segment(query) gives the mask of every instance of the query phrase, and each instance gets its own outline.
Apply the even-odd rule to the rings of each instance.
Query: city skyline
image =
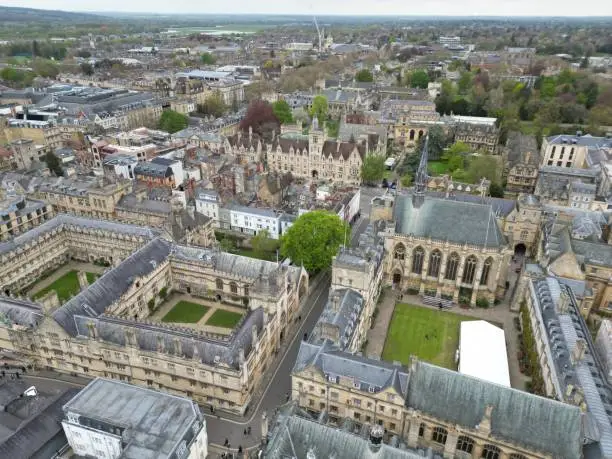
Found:
[[[501,16],[524,17],[534,16],[557,17],[603,16],[612,15],[612,4],[594,0],[583,2],[579,10],[570,2],[553,2],[549,0],[537,2],[522,0],[483,2],[479,0],[469,0],[459,3],[446,0],[436,0],[418,5],[408,4],[395,0],[382,0],[377,2],[375,11],[372,11],[372,3],[364,0],[326,2],[322,0],[313,0],[307,4],[291,1],[269,0],[255,4],[244,0],[229,0],[220,4],[202,6],[197,0],[185,0],[170,3],[157,0],[135,0],[128,3],[118,0],[108,0],[102,8],[99,4],[88,5],[76,0],[3,0],[2,6],[50,9],[85,12],[112,12],[162,14],[256,14],[333,15],[355,15],[364,16],[368,15],[401,16]]]

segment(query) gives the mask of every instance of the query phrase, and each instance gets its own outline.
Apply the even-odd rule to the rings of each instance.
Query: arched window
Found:
[[[475,275],[476,268],[478,261],[476,257],[472,255],[467,258],[465,265],[462,281],[465,284],[473,284]]]
[[[410,130],[409,137],[410,140],[414,140],[415,135],[415,131],[414,130]]]
[[[236,283],[234,282],[230,282],[230,289],[231,293],[237,294],[238,292],[238,287]]]
[[[221,279],[217,279],[216,282],[216,288],[219,290],[223,290],[223,285],[224,287],[223,281]]]
[[[444,444],[446,443],[448,431],[447,430],[441,427],[436,427],[433,429],[432,436],[432,440],[437,443]]]
[[[470,454],[472,453],[474,446],[474,440],[469,437],[465,436],[459,436],[457,442],[456,449]]]
[[[527,457],[521,454],[517,453],[513,453],[509,455],[509,459],[527,459]]]
[[[441,260],[442,256],[441,252],[438,250],[434,250],[430,255],[427,275],[433,277],[437,277],[439,276]]]
[[[413,273],[420,274],[422,271],[424,255],[424,249],[421,247],[417,247],[417,248],[413,250],[412,271]]]
[[[484,263],[483,268],[481,275],[480,284],[484,285],[488,284],[488,281],[491,268],[493,262],[492,258],[487,258]]]
[[[249,287],[245,285],[244,288],[244,296],[248,296],[249,294]]]
[[[454,280],[456,279],[459,262],[459,257],[456,253],[452,253],[448,260],[445,275],[446,280]]]
[[[499,459],[501,452],[500,448],[490,444],[485,444],[481,456],[482,459]]]
[[[399,260],[404,260],[405,256],[406,250],[404,245],[400,243],[395,246],[394,253],[394,259]]]
[[[423,137],[424,133],[424,131],[423,130],[419,130],[418,135],[418,139],[421,139]]]

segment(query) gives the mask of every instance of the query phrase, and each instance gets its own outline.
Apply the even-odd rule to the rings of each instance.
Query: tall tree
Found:
[[[242,131],[248,131],[251,127],[253,132],[261,136],[268,141],[271,140],[273,134],[279,131],[280,125],[279,121],[274,112],[272,106],[268,102],[261,100],[256,100],[250,103],[244,118],[241,121],[239,127]]]
[[[429,129],[428,134],[429,141],[428,144],[428,153],[429,159],[434,160],[440,159],[444,150],[447,146],[449,142],[448,137],[441,126],[435,125]],[[425,139],[424,135],[417,143],[416,151],[421,152],[422,150]]]
[[[428,74],[425,70],[419,69],[409,74],[408,82],[410,87],[415,88],[427,89],[430,79]]]
[[[289,105],[285,100],[282,99],[272,104],[273,111],[277,118],[281,124],[289,124],[293,122],[293,117],[291,109]]]
[[[224,115],[227,111],[227,107],[221,94],[219,91],[215,91],[215,92],[206,98],[203,104],[198,105],[198,111],[204,114],[211,115],[218,118]]]
[[[383,179],[385,171],[385,161],[384,157],[376,155],[371,155],[366,157],[365,161],[363,163],[361,171],[361,176],[362,180],[366,183],[374,183],[379,181]]]
[[[367,69],[363,69],[358,72],[357,72],[355,76],[355,80],[358,82],[373,82],[374,78],[372,72]]]
[[[56,155],[51,152],[47,152],[44,158],[45,163],[46,162],[47,166],[55,175],[59,177],[63,175],[63,169],[61,163],[59,159]]]
[[[279,242],[271,238],[267,229],[260,231],[254,236],[250,239],[251,246],[255,255],[260,258],[264,258],[268,254],[275,251],[279,247]]]
[[[350,240],[350,227],[335,214],[325,211],[311,211],[300,216],[281,238],[281,256],[290,258],[294,264],[304,266],[306,270],[312,273],[329,267],[332,261],[332,257],[336,255],[340,246],[346,241],[347,244]]]
[[[328,115],[328,101],[326,96],[322,95],[318,95],[314,97],[312,105],[310,112],[311,117],[314,118],[316,117],[321,123],[327,119]]]
[[[211,65],[215,64],[216,60],[215,56],[208,52],[206,52],[201,54],[200,59],[202,64],[207,65]]]
[[[159,123],[159,128],[165,131],[170,133],[174,133],[180,131],[184,129],[188,126],[188,117],[178,112],[171,110],[164,110],[161,116]]]

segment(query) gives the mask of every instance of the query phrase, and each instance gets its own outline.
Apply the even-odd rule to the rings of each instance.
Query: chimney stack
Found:
[[[560,294],[559,300],[558,302],[557,309],[559,314],[568,314],[569,310],[569,306],[570,300],[569,295],[566,290],[562,290]]]
[[[586,351],[586,349],[587,345],[585,340],[583,339],[577,339],[575,345],[575,346],[571,353],[571,357],[572,363],[576,364],[580,362],[583,358]]]

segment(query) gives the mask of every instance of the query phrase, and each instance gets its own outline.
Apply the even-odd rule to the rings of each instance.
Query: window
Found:
[[[498,447],[494,446],[495,445],[486,444],[483,449],[481,456],[482,459],[499,459],[501,451]]]
[[[216,282],[216,288],[219,290],[223,290],[223,281],[221,279],[217,279]]]
[[[473,284],[474,280],[477,263],[478,261],[476,257],[472,255],[466,260],[465,269],[463,277],[463,283],[468,284]]]
[[[244,295],[247,296],[249,295],[249,287],[245,285],[244,288]]]
[[[419,437],[424,437],[425,429],[425,424],[423,423],[421,423],[419,427],[419,434],[418,432]]]
[[[359,420],[361,415],[359,414],[361,413],[355,412],[354,413],[354,418],[358,420]]]
[[[412,268],[412,272],[418,274],[422,272],[424,253],[424,249],[420,247],[417,247],[413,252]]]
[[[459,436],[457,442],[456,449],[470,454],[472,453],[474,446],[474,440],[469,437],[465,436]]]
[[[396,424],[394,423],[389,423],[389,427],[391,431],[392,430],[395,431],[396,429]]]
[[[447,265],[445,274],[445,278],[448,280],[455,280],[457,275],[457,271],[459,262],[459,257],[456,253],[452,253],[449,258]]]
[[[235,282],[231,282],[230,285],[230,289],[231,293],[237,294],[238,292],[238,287],[236,283]]]
[[[441,427],[435,427],[433,430],[432,436],[432,440],[437,443],[444,444],[446,443],[448,431],[447,430]]]
[[[557,166],[560,167],[563,165],[563,161],[557,161]]]
[[[405,254],[406,250],[403,244],[399,244],[395,247],[394,254],[394,259],[400,260],[404,260],[405,258]]]
[[[439,277],[440,266],[442,255],[439,250],[434,250],[431,254],[429,260],[428,273],[427,275],[431,277]]]
[[[353,398],[353,404],[356,406],[361,406],[361,400],[357,398]]]
[[[480,284],[485,286],[488,282],[488,280],[493,260],[491,258],[487,258],[483,266],[483,269],[481,275]]]

